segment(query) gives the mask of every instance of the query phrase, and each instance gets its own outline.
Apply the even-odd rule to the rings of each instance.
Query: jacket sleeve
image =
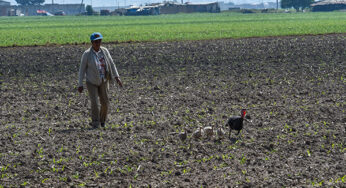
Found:
[[[119,77],[119,75],[117,69],[113,60],[108,50],[106,48],[106,52],[109,60],[110,60],[110,64],[112,71],[114,75],[114,77]]]
[[[82,56],[79,70],[79,87],[82,86],[83,86],[83,82],[86,71],[87,65],[87,54],[85,51]]]

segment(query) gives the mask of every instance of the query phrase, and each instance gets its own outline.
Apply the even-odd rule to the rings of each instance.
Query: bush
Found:
[[[94,12],[92,6],[91,5],[87,5],[86,8],[86,14],[89,15],[93,15]]]
[[[241,9],[240,12],[244,14],[255,13],[257,13],[253,10],[249,9]]]

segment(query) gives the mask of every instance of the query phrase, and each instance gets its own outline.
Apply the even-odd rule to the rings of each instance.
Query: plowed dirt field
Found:
[[[89,114],[90,107],[87,92],[77,93],[78,72],[81,55],[90,46],[82,45],[20,47],[0,48],[1,75],[0,186],[61,187],[69,186],[106,187],[250,187],[273,187],[330,186],[345,187],[346,151],[345,146],[346,118],[345,114],[346,96],[346,34],[329,35],[276,37],[173,42],[118,44],[102,44],[110,50],[124,84],[124,88],[110,87],[111,106],[107,128],[91,129]],[[228,135],[228,130],[224,125],[230,116],[239,115],[242,108],[247,108],[247,115],[243,130],[239,136],[232,134],[230,140],[227,134],[223,139],[216,135],[210,139],[204,137],[198,140],[192,139],[191,134],[201,126],[223,127]],[[189,133],[185,141],[179,140],[178,133],[185,130]]]

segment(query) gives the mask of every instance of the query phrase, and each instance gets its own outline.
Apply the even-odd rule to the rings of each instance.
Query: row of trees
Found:
[[[313,0],[281,0],[281,8],[285,8],[284,9],[288,8],[292,8],[293,6],[294,10],[295,8],[297,12],[300,10],[304,10],[306,8],[310,7],[310,5],[315,1]]]

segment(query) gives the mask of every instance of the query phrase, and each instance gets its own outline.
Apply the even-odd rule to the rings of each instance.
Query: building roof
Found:
[[[9,4],[11,3],[6,1],[0,0],[0,3],[4,3]]]
[[[208,5],[218,3],[216,2],[207,2],[195,3],[187,2],[184,4],[191,5]]]
[[[0,1],[0,6],[11,6],[10,2],[5,1],[1,0]]]
[[[311,6],[319,6],[323,5],[338,4],[345,4],[346,6],[346,0],[321,0],[323,1],[319,1],[317,2],[312,4]]]

